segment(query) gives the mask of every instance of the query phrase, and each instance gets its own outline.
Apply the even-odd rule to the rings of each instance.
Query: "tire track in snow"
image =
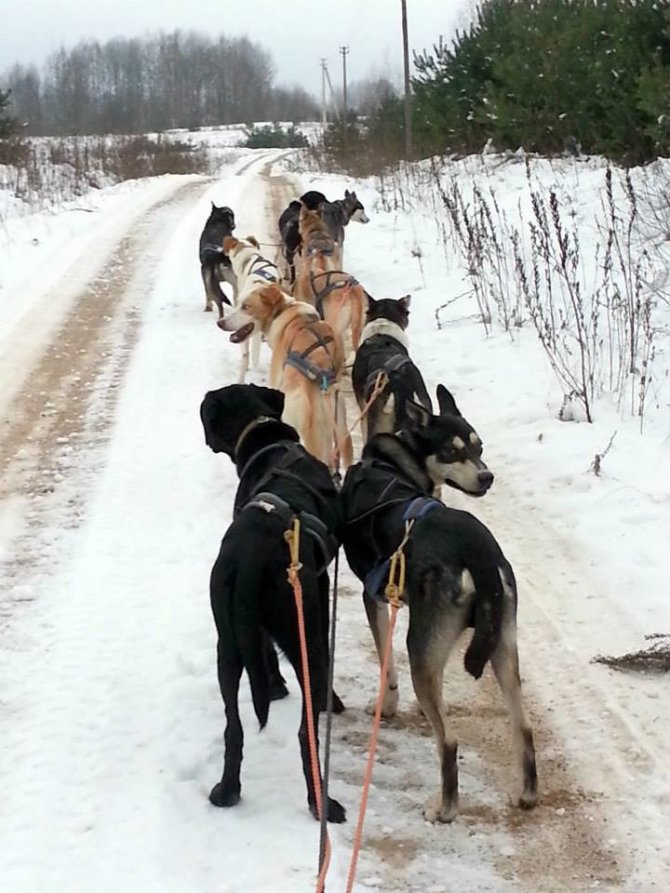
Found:
[[[83,289],[8,408],[3,422],[0,443],[0,501],[23,514],[23,534],[5,545],[5,557],[0,562],[7,592],[0,599],[0,622],[7,622],[15,605],[30,599],[30,588],[23,582],[16,589],[11,581],[25,571],[54,560],[58,553],[56,524],[77,527],[87,498],[87,485],[99,464],[99,450],[106,441],[113,423],[116,398],[123,385],[123,376],[140,331],[142,302],[162,257],[161,232],[170,218],[212,185],[208,180],[177,185],[172,193],[150,206],[129,229],[117,245],[110,244],[110,258]],[[17,526],[18,518],[12,517],[12,526]]]

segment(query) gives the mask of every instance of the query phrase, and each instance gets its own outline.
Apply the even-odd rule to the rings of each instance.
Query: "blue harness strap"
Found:
[[[312,362],[303,354],[290,350],[287,354],[284,362],[284,366],[291,366],[300,372],[311,381],[318,382],[321,390],[327,391],[329,387],[335,383],[336,379],[336,375],[333,369],[323,369]]]
[[[308,359],[310,353],[322,346],[331,360],[327,345],[335,340],[331,335],[323,337],[310,326],[311,332],[315,339],[313,344],[301,353],[293,350],[289,350],[283,363],[284,367],[288,365],[296,369],[311,381],[318,382],[321,390],[325,392],[336,381],[337,376],[333,366],[327,369],[319,366]]]
[[[269,282],[276,283],[278,282],[278,277],[276,273],[271,270],[277,271],[276,265],[264,258],[259,254],[256,259],[252,264],[249,271],[249,275],[260,276]]]
[[[375,564],[365,577],[364,584],[364,593],[378,603],[384,604],[388,601],[384,592],[390,569],[391,558],[389,557]],[[442,505],[441,501],[429,496],[417,496],[408,502],[402,516],[403,523],[418,520],[422,518],[435,508]]]

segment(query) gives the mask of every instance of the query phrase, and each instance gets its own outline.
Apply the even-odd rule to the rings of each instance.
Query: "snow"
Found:
[[[38,484],[9,492],[0,503],[0,680],[0,783],[0,884],[10,891],[220,893],[313,889],[319,828],[307,812],[297,741],[299,710],[296,681],[289,677],[291,697],[272,706],[268,728],[259,735],[246,686],[242,694],[245,747],[242,802],[232,811],[211,808],[206,795],[221,771],[224,716],[215,673],[215,640],[207,593],[209,570],[229,520],[237,480],[230,462],[204,446],[197,410],[204,391],[237,380],[238,354],[205,313],[195,247],[211,200],[236,209],[239,232],[275,242],[260,171],[288,153],[237,151],[226,160],[217,180],[165,177],[86,195],[86,212],[70,208],[6,221],[0,236],[0,367],[3,411],[83,288],[122,237],[156,202],[155,224],[123,301],[140,314],[137,340],[129,353],[122,321],[94,379],[83,383],[92,396],[76,430],[60,438]],[[348,230],[344,264],[375,297],[412,294],[411,351],[430,387],[443,381],[484,440],[486,461],[497,477],[490,495],[474,503],[450,491],[443,496],[487,521],[512,561],[520,581],[519,635],[525,692],[535,722],[546,724],[538,744],[541,808],[516,823],[509,818],[511,743],[492,684],[467,682],[455,659],[446,696],[464,730],[460,764],[462,814],[451,827],[426,825],[420,809],[438,781],[433,747],[414,705],[401,644],[406,616],[396,636],[401,678],[401,717],[382,728],[356,890],[414,891],[623,890],[634,893],[663,888],[670,820],[664,680],[623,676],[590,663],[591,657],[639,648],[645,634],[670,631],[666,580],[670,478],[666,396],[660,389],[642,436],[635,421],[602,401],[594,425],[561,423],[557,417],[562,397],[531,328],[486,336],[465,302],[452,304],[443,329],[436,330],[435,309],[464,290],[462,263],[443,252],[433,208],[385,212],[374,181],[354,184],[372,221]],[[332,828],[333,858],[327,889],[344,890],[369,726],[364,706],[375,693],[377,672],[355,580],[343,574],[335,684],[349,709],[335,721],[331,792],[348,807],[348,824]],[[577,841],[545,883],[527,873],[541,825],[557,838],[578,809],[593,826],[580,845],[605,840],[593,876]],[[582,170],[538,167],[537,178],[570,191],[585,222],[599,199],[603,166],[594,161]],[[515,207],[524,184],[518,164],[486,169]],[[294,187],[341,195],[352,180],[303,172]],[[483,747],[467,723],[502,738],[499,748]],[[170,204],[170,197],[188,179],[199,195]],[[617,430],[598,478],[589,468]],[[18,464],[32,462],[35,445],[27,442]],[[455,173],[472,178],[473,167]]]

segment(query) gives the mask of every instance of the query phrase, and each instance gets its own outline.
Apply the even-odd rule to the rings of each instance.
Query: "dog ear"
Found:
[[[411,296],[412,295],[408,294],[397,300],[405,311],[409,312],[411,301]]]
[[[254,235],[250,235],[248,236],[247,237],[247,241],[252,245],[257,248],[260,248],[260,244]]]
[[[345,198],[347,198],[349,197],[351,193],[350,194],[349,190],[345,189]]]
[[[430,412],[422,405],[413,401],[408,400],[405,405],[405,411],[409,427],[416,430],[427,426],[430,421],[432,416]]]
[[[218,210],[217,207],[213,201],[211,201],[212,211]]]
[[[239,240],[232,236],[225,236],[222,244],[224,253],[229,254],[232,249],[236,248],[239,244]]]
[[[438,384],[436,392],[439,407],[441,415],[445,415],[462,416],[451,393],[442,384]]]
[[[375,299],[366,291],[365,290],[365,295],[367,302],[367,309],[369,310],[371,309],[378,303],[376,299]]]
[[[275,285],[270,285],[263,287],[259,291],[259,293],[262,303],[269,307],[274,307],[280,303],[283,300],[284,296],[281,290]]]
[[[209,391],[205,395],[200,407],[200,416],[204,431],[206,445],[210,446],[213,432],[213,425],[218,415],[219,410],[218,401],[216,397],[215,392]]]
[[[285,395],[279,390],[262,386],[252,386],[259,397],[268,408],[268,414],[276,418],[280,419],[284,409]]]

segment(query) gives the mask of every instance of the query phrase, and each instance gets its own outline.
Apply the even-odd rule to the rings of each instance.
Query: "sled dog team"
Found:
[[[409,611],[407,646],[414,693],[433,730],[440,770],[439,791],[423,811],[429,821],[451,822],[458,813],[457,743],[451,732],[443,696],[443,672],[450,653],[464,630],[474,629],[464,660],[466,671],[478,679],[489,662],[508,706],[521,779],[516,804],[531,809],[537,801],[537,776],[532,732],[522,704],[516,631],[517,592],[513,570],[491,532],[470,513],[449,508],[436,495],[444,484],[477,498],[486,494],[495,478],[482,459],[483,443],[443,384],[437,387],[435,407],[408,347],[410,296],[374,299],[345,268],[343,246],[348,223],[369,221],[354,191],[331,203],[321,192],[311,191],[289,204],[278,221],[285,271],[266,258],[255,238],[236,238],[233,210],[213,205],[200,240],[200,258],[207,310],[218,309],[218,325],[242,348],[240,382],[206,393],[200,410],[206,443],[213,451],[228,454],[240,477],[232,520],[211,573],[210,596],[218,635],[217,668],[226,716],[223,774],[209,795],[216,806],[234,806],[240,799],[243,732],[237,703],[242,671],[247,671],[255,713],[262,729],[268,718],[270,702],[288,694],[277,660],[276,645],[294,668],[303,696],[299,742],[309,810],[318,813],[308,747],[306,704],[293,590],[287,579],[289,552],[283,533],[300,518],[300,561],[314,728],[328,696],[329,565],[341,544],[351,569],[363,585],[363,602],[380,661],[390,623],[385,593],[391,556],[405,538],[406,573],[402,598]],[[362,417],[364,449],[354,465],[342,391],[347,339],[355,352],[350,380]],[[251,357],[256,362],[262,338],[270,348],[269,387],[243,384]],[[398,706],[398,679],[392,653],[383,696],[383,716],[393,718]],[[331,797],[324,806],[329,821],[344,822],[346,809]],[[335,484],[333,473],[340,460],[347,470],[341,489]],[[221,290],[221,281],[233,287],[232,303]],[[339,697],[333,693],[334,712],[345,709]]]

